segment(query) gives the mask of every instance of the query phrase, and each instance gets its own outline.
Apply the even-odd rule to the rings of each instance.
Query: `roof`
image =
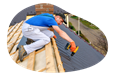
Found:
[[[55,63],[55,68],[59,68],[57,70],[61,69],[60,68],[60,64],[61,66],[65,71],[65,72],[74,71],[82,69],[87,68],[94,65],[102,60],[105,57],[102,54],[95,49],[89,44],[84,40],[81,38],[70,29],[63,24],[63,25],[58,26],[69,35],[75,42],[78,47],[79,45],[79,49],[76,54],[72,57],[69,55],[71,54],[70,50],[65,50],[65,46],[68,42],[60,37],[56,31],[54,31],[54,32],[57,37],[55,46],[57,47],[58,47],[57,52],[55,53],[53,52],[54,57],[53,55],[54,62],[52,63]],[[17,63],[25,68],[27,67],[28,59],[29,61],[29,56],[25,57],[24,62],[20,62],[18,59],[18,52],[17,54],[18,50],[17,47],[20,45],[25,45],[26,43],[27,38],[24,37],[21,31],[21,28],[23,21],[19,22],[21,23],[17,23],[13,26],[10,26],[8,30],[8,36],[7,34],[8,39],[7,40],[8,50],[10,55],[16,63]],[[37,63],[33,64],[35,66],[34,71],[39,71],[46,72],[46,61],[47,57],[44,57],[45,55],[45,51],[48,50],[44,48],[39,51],[41,52],[36,52],[32,55],[34,55],[35,62]],[[51,47],[54,51],[55,49],[54,47],[51,43]],[[57,63],[57,60],[60,59],[59,63]],[[31,16],[27,17],[27,19],[31,18],[29,17]],[[44,58],[45,59],[41,59],[43,56]],[[43,63],[45,64],[40,64]],[[53,42],[55,42],[54,40]],[[57,43],[57,46],[56,45]]]
[[[56,41],[58,48],[58,49],[60,52],[61,59],[63,63],[63,67],[65,68],[65,72],[74,71],[80,70],[86,68],[87,68],[94,65],[102,60],[104,57],[102,54],[95,49],[89,44],[84,40],[81,38],[71,30],[67,27],[64,25],[60,25],[59,27],[69,35],[75,42],[78,47],[79,45],[79,48],[77,52],[74,56],[70,58],[70,54],[71,54],[70,50],[65,50],[65,46],[68,42],[67,41],[63,39],[55,32],[55,34],[57,37]]]
[[[54,38],[51,38],[51,42],[46,45],[43,48],[36,51],[34,51],[28,55],[24,57],[23,62],[20,62],[19,57],[19,51],[18,46],[21,45],[25,45],[27,40],[27,38],[23,36],[22,31],[22,25],[24,21],[19,22],[21,23],[17,23],[13,26],[10,26],[8,30],[7,39],[7,45],[8,51],[12,59],[19,65],[30,70],[36,71],[39,72],[49,72],[47,73],[52,72],[56,73],[61,72],[65,72],[64,68],[63,67],[59,53],[57,47],[56,43]]]
[[[9,26],[10,23],[17,15],[19,13],[26,8],[27,8],[32,5],[0,5],[1,9],[0,10],[1,15],[0,13],[0,18],[2,25],[0,26]],[[19,18],[19,17],[18,16],[18,18]]]

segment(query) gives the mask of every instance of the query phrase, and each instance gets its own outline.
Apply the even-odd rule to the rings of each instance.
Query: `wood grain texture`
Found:
[[[64,68],[63,67],[63,66],[60,55],[59,54],[58,48],[57,47],[56,42],[54,38],[52,38],[53,47],[54,49],[57,62],[57,64],[59,72],[65,72]]]
[[[33,51],[33,52],[29,54],[29,58],[27,66],[27,69],[32,70],[34,70],[35,58],[35,51]]]
[[[51,73],[56,73],[55,63],[54,62],[53,58],[53,54],[51,46],[51,42],[49,43],[46,45],[45,44],[46,57],[46,72]]]

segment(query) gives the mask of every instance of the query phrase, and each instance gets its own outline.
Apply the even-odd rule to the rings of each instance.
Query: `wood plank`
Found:
[[[19,36],[12,49],[10,52],[10,54],[16,52],[17,47],[21,39],[21,36]],[[12,41],[16,38],[13,37],[13,40],[9,42],[13,42],[8,45],[9,48],[10,44],[11,44],[15,41]],[[21,34],[22,36],[22,33]]]
[[[14,26],[9,26],[8,31],[9,33],[9,30]]]
[[[13,36],[11,40],[9,40],[11,41],[7,43],[8,47],[9,54],[15,45],[20,36],[22,31],[20,27],[19,28],[16,33],[15,36]],[[20,26],[21,26],[23,22],[23,20],[20,24],[19,22]],[[9,36],[11,36],[10,34]],[[17,27],[16,26],[16,28],[17,28]]]
[[[15,52],[11,53],[10,52],[10,56],[16,53],[16,50]]]
[[[43,48],[41,49],[34,53],[37,54],[45,50],[45,48]],[[26,56],[23,60],[23,61],[29,58],[29,56],[30,55]],[[15,63],[20,63],[22,61],[19,60]]]
[[[19,33],[18,31],[18,35],[16,35],[16,39],[15,37],[14,41],[8,48],[9,53],[10,53],[12,49],[20,35],[22,31],[21,32],[21,28]]]
[[[19,50],[17,50],[12,60],[12,61],[16,62],[19,57],[19,54],[18,56],[19,52],[18,54]]]
[[[9,30],[7,35],[9,35],[14,29],[17,25],[17,23]]]
[[[36,53],[35,60],[35,66],[34,70],[36,71],[46,67],[46,56],[45,58],[46,54],[45,56],[45,50],[41,52],[37,54]]]
[[[35,53],[37,54],[45,50],[45,48],[43,48],[39,50]]]
[[[36,15],[32,15],[30,16],[26,16],[26,20],[27,20],[35,16]]]
[[[63,67],[63,66],[60,55],[59,54],[58,48],[57,47],[56,42],[54,38],[50,38],[52,39],[53,47],[54,49],[57,62],[57,64],[59,72],[65,72],[64,68]]]
[[[34,70],[35,58],[35,51],[33,51],[33,52],[29,54],[29,58],[27,66],[27,69],[32,70]]]
[[[19,56],[19,50],[17,50],[13,58],[14,61],[16,62],[18,60]]]
[[[51,46],[51,42],[46,45],[45,46],[46,58],[46,72],[51,73],[56,73],[55,63],[54,63],[52,50]]]
[[[40,73],[44,71],[45,70],[47,69],[45,68],[42,69],[37,72],[41,72]]]
[[[36,71],[46,67],[45,50],[38,53],[35,53],[36,55],[35,55],[35,65],[34,65],[35,67],[34,67],[34,71]],[[18,64],[21,64],[21,66],[24,66],[25,68],[27,68],[27,64],[29,59],[29,55],[27,56],[23,59],[23,62],[20,62],[20,60],[17,61],[18,62]],[[40,66],[37,66],[37,65],[40,65]],[[25,62],[25,61],[27,61]],[[40,50],[39,50],[40,51]],[[38,51],[37,51],[38,52]],[[41,55],[40,54],[41,54]],[[37,56],[38,55],[38,56]],[[23,64],[24,63],[24,64]],[[25,63],[26,63],[26,64]],[[38,67],[38,68],[37,68]]]
[[[25,68],[27,68],[28,60],[30,59],[27,59],[22,62],[18,63],[17,64]]]
[[[23,21],[22,22],[18,24],[16,28],[12,31],[10,35],[7,36],[7,44],[13,36],[18,30],[21,25],[22,25]]]

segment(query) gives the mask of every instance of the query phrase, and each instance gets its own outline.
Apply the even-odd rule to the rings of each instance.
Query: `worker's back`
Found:
[[[44,13],[33,17],[26,21],[26,23],[31,24],[29,25],[40,26],[45,27],[49,27],[53,25],[58,25],[55,20],[54,16],[52,14],[46,13]]]

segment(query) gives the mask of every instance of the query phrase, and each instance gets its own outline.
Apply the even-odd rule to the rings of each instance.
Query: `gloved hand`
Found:
[[[52,36],[56,39],[57,38],[56,35]]]
[[[76,47],[75,42],[70,42],[71,48],[70,47],[71,52],[75,51]]]

